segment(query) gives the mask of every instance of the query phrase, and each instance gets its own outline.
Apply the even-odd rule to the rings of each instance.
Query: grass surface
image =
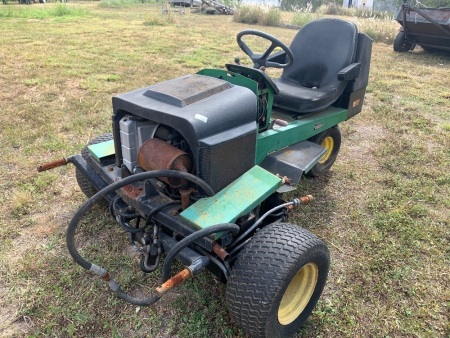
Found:
[[[249,64],[235,42],[236,33],[249,26],[233,22],[231,16],[177,15],[161,24],[149,24],[160,12],[160,5],[142,4],[119,9],[100,6],[96,4],[68,4],[66,9],[83,9],[83,15],[3,15],[17,5],[0,6],[0,103],[1,107],[0,236],[0,336],[115,337],[246,337],[228,316],[224,299],[225,287],[205,272],[169,294],[154,307],[137,308],[115,298],[106,285],[74,264],[65,247],[65,228],[72,215],[85,199],[76,184],[73,167],[62,167],[38,175],[36,165],[79,152],[90,139],[110,130],[111,96],[123,92],[209,67],[221,67],[238,56]],[[332,171],[318,179],[302,181],[295,196],[310,193],[317,197],[314,203],[293,213],[290,219],[324,239],[331,250],[332,265],[328,283],[323,296],[299,337],[448,337],[450,305],[450,233],[449,226],[450,190],[450,90],[448,84],[450,57],[425,53],[421,49],[407,54],[393,53],[391,44],[375,43],[373,50],[370,82],[363,112],[341,126],[344,144]],[[141,277],[136,259],[128,248],[126,237],[102,209],[96,209],[85,221],[78,237],[83,254],[114,272],[124,288],[136,295],[147,296],[158,282],[159,275]],[[287,44],[297,32],[287,29],[252,26],[277,36]],[[55,4],[35,5],[20,8],[29,11],[51,10]],[[396,31],[396,23],[382,22]]]

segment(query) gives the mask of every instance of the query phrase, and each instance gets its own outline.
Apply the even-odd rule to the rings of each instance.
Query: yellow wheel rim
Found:
[[[282,298],[278,311],[278,320],[280,324],[287,325],[293,322],[303,311],[309,302],[316,286],[318,278],[318,268],[316,264],[312,263],[308,263],[298,271],[289,284]]]
[[[327,136],[322,142],[321,144],[326,150],[325,154],[319,159],[318,163],[323,164],[328,160],[333,150],[334,146],[334,140],[331,136]]]

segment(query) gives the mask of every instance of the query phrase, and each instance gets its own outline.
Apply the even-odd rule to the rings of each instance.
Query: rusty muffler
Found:
[[[138,163],[141,168],[147,171],[154,170],[161,170],[165,169],[170,170],[176,170],[184,172],[192,173],[193,167],[193,161],[191,156],[185,152],[159,139],[154,138],[145,141],[139,150],[138,157]],[[162,177],[158,179],[176,188],[183,185],[183,180],[176,178],[168,178]]]

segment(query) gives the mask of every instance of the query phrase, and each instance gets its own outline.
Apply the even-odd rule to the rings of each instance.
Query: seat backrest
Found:
[[[339,71],[352,63],[355,57],[358,34],[356,25],[339,19],[333,19],[327,18],[314,21],[304,26],[297,34],[294,38],[290,47],[295,57],[295,62],[290,66],[284,69],[281,77],[299,84],[304,87],[313,88],[332,87],[336,88],[346,84],[340,83],[337,75]]]

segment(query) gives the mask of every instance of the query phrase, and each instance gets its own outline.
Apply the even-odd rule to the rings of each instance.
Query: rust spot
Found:
[[[229,253],[216,242],[214,242],[212,248],[213,252],[223,261],[225,262],[226,261],[229,259]]]
[[[311,195],[307,195],[300,198],[302,204],[306,204],[305,205],[310,203],[313,199],[313,196]]]
[[[107,282],[110,281],[111,278],[109,272],[106,272],[106,274],[104,276],[100,277],[103,281]]]
[[[287,126],[289,123],[287,121],[280,119],[276,119],[275,118],[274,123],[280,126]]]
[[[196,192],[196,190],[192,188],[190,188],[186,190],[180,190],[181,202],[182,211],[189,207],[190,203],[190,194],[194,192]]]
[[[51,162],[38,166],[37,169],[38,172],[42,172],[48,170],[61,166],[66,165],[68,162],[66,158],[62,158],[62,159]]]
[[[168,280],[159,287],[155,289],[161,297],[163,295],[166,293],[170,290],[183,282],[187,279],[192,275],[190,270],[186,268]]]
[[[145,171],[165,169],[170,170],[176,170],[186,172],[192,172],[193,165],[193,161],[190,155],[175,147],[159,139],[150,139],[144,143],[139,150],[138,157],[138,163]],[[166,178],[162,177],[158,179],[174,187],[179,187],[183,185],[183,181],[177,178]]]
[[[291,185],[292,181],[291,179],[286,176],[281,176],[281,175],[277,173],[276,176],[282,180],[282,184],[285,185]]]
[[[135,199],[143,195],[143,191],[142,187],[136,187],[132,185],[128,185],[121,188],[122,191],[128,198]]]

